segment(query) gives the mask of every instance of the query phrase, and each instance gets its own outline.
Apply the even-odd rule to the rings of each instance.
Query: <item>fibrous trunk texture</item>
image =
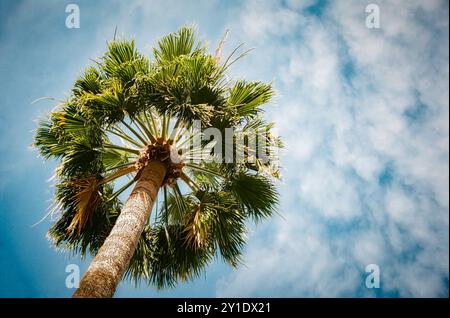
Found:
[[[115,224],[106,240],[91,263],[87,271],[80,282],[80,286],[72,296],[78,298],[109,297],[113,296],[117,286],[121,280],[123,275],[126,270],[135,251],[139,238],[148,219],[157,196],[158,191],[161,186],[165,176],[167,169],[166,165],[157,161],[151,161],[142,171],[136,184],[117,219]]]

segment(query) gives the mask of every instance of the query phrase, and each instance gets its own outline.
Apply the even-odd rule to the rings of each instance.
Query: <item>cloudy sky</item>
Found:
[[[30,103],[41,96],[63,98],[83,68],[102,54],[117,25],[119,35],[134,39],[141,51],[148,54],[159,37],[186,24],[196,23],[200,36],[214,50],[226,28],[230,31],[224,54],[243,42],[255,51],[232,68],[230,76],[274,82],[277,98],[267,109],[267,117],[275,122],[286,146],[282,154],[283,180],[279,185],[281,196],[279,216],[251,228],[244,257],[245,265],[234,271],[218,261],[209,267],[204,277],[171,290],[157,292],[151,287],[122,283],[116,295],[122,297],[206,296],[347,297],[448,297],[449,286],[449,1],[328,1],[324,0],[246,1],[142,1],[10,1],[0,3],[0,222],[0,296],[37,297],[68,297],[74,291],[65,287],[66,265],[73,263],[85,270],[89,262],[54,250],[45,236],[50,220],[31,226],[43,217],[52,195],[49,179],[55,166],[55,162],[44,162],[30,146],[36,119],[55,107],[51,102]],[[367,264],[378,264],[381,275],[380,289],[368,289],[365,285]],[[76,3],[80,9],[80,29],[67,29],[65,6]],[[379,6],[380,28],[367,28],[365,7],[372,2]]]

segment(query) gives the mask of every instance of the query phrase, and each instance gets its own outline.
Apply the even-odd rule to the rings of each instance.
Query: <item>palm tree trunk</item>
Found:
[[[157,196],[158,191],[161,186],[167,170],[166,166],[162,163],[157,161],[151,161],[142,171],[141,175],[117,219],[115,224],[106,240],[92,261],[87,271],[80,282],[80,285],[73,295],[73,297],[112,297],[124,273],[127,269],[145,225],[148,219]]]

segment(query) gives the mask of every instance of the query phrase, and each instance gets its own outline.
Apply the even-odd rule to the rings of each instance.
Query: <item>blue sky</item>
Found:
[[[75,262],[84,272],[89,262],[54,250],[45,236],[50,220],[31,226],[44,216],[52,195],[49,179],[55,166],[55,162],[44,162],[30,146],[36,119],[55,107],[51,102],[30,103],[43,95],[62,99],[84,67],[103,52],[117,25],[119,36],[134,37],[140,50],[148,55],[157,38],[185,24],[196,23],[201,37],[214,49],[225,30],[230,29],[225,54],[242,42],[256,49],[231,70],[232,77],[273,81],[278,96],[267,110],[267,117],[277,123],[279,134],[285,139],[286,147],[282,154],[283,180],[279,186],[281,195],[280,214],[268,222],[251,227],[244,259],[246,265],[234,271],[220,262],[212,264],[203,278],[167,291],[157,292],[152,287],[121,284],[116,295],[122,297],[206,296],[347,297],[448,297],[449,261],[449,33],[447,1],[374,1],[380,8],[380,29],[368,29],[365,24],[365,6],[373,1],[286,0],[282,1],[115,1],[31,1],[1,1],[0,6],[0,108],[0,297],[69,297],[73,291],[65,287],[65,266]],[[365,266],[372,263],[380,265],[381,289],[365,288]],[[80,29],[67,29],[65,8],[71,2],[80,7]]]

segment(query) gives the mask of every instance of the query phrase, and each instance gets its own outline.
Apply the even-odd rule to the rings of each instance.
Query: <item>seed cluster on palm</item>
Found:
[[[69,96],[38,124],[34,144],[45,159],[57,158],[59,162],[55,174],[56,185],[52,212],[57,218],[49,231],[49,236],[56,246],[84,255],[88,253],[97,254],[109,237],[121,229],[114,229],[127,202],[120,201],[128,188],[135,187],[132,193],[148,192],[152,202],[145,206],[149,210],[142,228],[137,230],[137,241],[129,244],[134,248],[124,260],[124,273],[117,273],[120,278],[124,275],[136,281],[145,281],[158,287],[174,286],[177,282],[197,277],[211,261],[219,256],[234,267],[241,262],[241,254],[244,246],[247,220],[257,221],[271,216],[279,199],[273,179],[279,178],[277,148],[282,146],[281,141],[269,133],[274,124],[263,121],[261,106],[269,101],[274,94],[270,84],[252,81],[230,80],[226,74],[230,65],[248,52],[237,54],[239,47],[226,59],[209,53],[204,45],[196,40],[194,28],[185,27],[162,38],[153,51],[153,60],[136,51],[134,41],[116,40],[109,42],[107,52],[76,81]],[[231,154],[237,155],[236,143],[240,136],[244,139],[243,160],[222,160],[228,146],[223,143],[202,138],[206,128],[217,128],[224,136],[227,129],[232,128],[233,134]],[[162,174],[161,181],[145,179],[145,175],[152,175],[151,169],[159,169]],[[104,245],[102,262],[106,265],[108,252]],[[264,145],[264,160],[258,157],[260,145]],[[200,123],[201,130],[194,129],[194,123]],[[156,188],[157,198],[150,190]]]

